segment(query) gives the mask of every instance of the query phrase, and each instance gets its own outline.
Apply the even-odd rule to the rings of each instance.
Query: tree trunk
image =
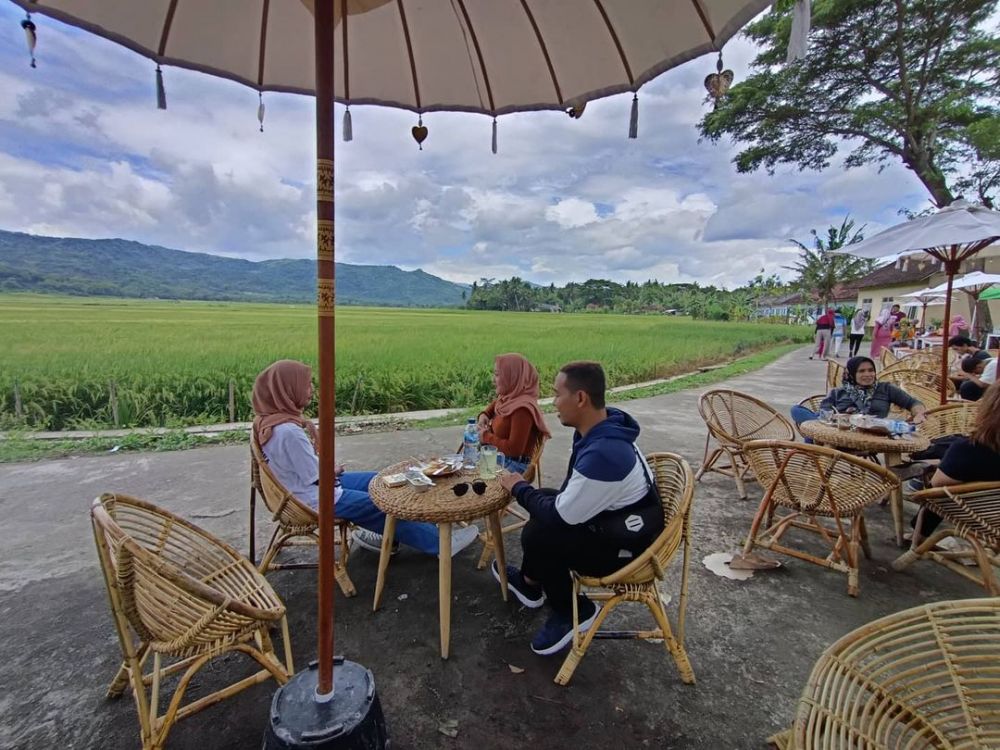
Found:
[[[925,149],[911,149],[905,148],[902,157],[905,164],[918,178],[930,194],[937,208],[942,208],[952,203],[954,197],[947,184],[946,177],[932,162]]]

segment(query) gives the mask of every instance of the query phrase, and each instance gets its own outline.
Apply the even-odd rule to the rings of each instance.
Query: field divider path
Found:
[[[253,422],[233,422],[208,425],[200,425],[178,428],[156,427],[91,430],[42,431],[16,433],[19,438],[31,440],[83,440],[95,438],[106,438],[127,437],[133,435],[161,435],[179,432],[194,435],[211,435],[239,431],[249,432]],[[394,413],[344,416],[336,418],[338,426],[387,424],[403,422],[410,423],[457,416],[465,412],[469,408],[447,408]],[[669,383],[713,369],[718,369],[744,358],[737,358],[724,363],[698,368],[674,376],[618,386],[608,389],[608,393],[620,393]],[[553,398],[547,397],[539,399],[539,405],[544,407],[552,404]],[[8,439],[9,433],[0,431],[0,440]]]

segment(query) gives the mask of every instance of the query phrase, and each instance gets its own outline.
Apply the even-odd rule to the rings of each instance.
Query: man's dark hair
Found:
[[[965,336],[956,335],[950,338],[948,342],[949,347],[956,346],[973,346],[978,348],[978,343]]]
[[[974,373],[978,365],[985,360],[981,357],[970,356],[962,360],[961,364],[961,368],[963,372],[970,374]]]
[[[605,407],[605,400],[606,380],[604,370],[598,362],[588,361],[579,361],[569,363],[560,368],[560,372],[565,375],[567,388],[572,392],[583,391],[587,393],[593,406],[599,409]]]

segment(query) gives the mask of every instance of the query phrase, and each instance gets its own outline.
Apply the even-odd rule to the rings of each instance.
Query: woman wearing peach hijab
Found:
[[[496,356],[494,367],[494,381],[497,397],[479,416],[480,441],[484,444],[494,445],[506,456],[505,468],[518,472],[524,471],[538,442],[551,436],[537,403],[539,394],[539,378],[536,368],[520,354],[510,353]]]
[[[311,420],[302,414],[312,399],[311,367],[295,360],[278,360],[258,375],[253,388],[252,401],[255,414],[253,429],[269,466],[278,480],[299,500],[313,509],[318,509],[319,463],[315,448],[317,434]],[[385,515],[371,500],[367,489],[376,472],[345,472],[342,466],[338,466],[334,498],[336,515],[358,526],[353,535],[354,542],[374,552],[380,552]],[[439,532],[435,524],[401,520],[397,522],[395,536],[399,543],[413,547],[427,554],[436,555],[439,549]],[[478,532],[474,526],[456,529],[452,538],[452,554],[455,554],[477,538]]]

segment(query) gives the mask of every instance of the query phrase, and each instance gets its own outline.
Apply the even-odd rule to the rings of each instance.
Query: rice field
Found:
[[[0,426],[52,430],[115,426],[172,426],[230,421],[230,381],[233,385],[233,416],[238,422],[251,418],[250,392],[255,375],[275,358],[294,358],[316,365],[315,309],[305,305],[291,305],[69,298],[34,295],[0,295]],[[612,386],[662,377],[768,345],[809,338],[809,330],[781,325],[695,321],[684,317],[532,313],[344,307],[336,311],[337,402],[339,414],[380,413],[484,404],[491,397],[493,355],[509,351],[520,351],[538,366],[545,389],[562,363],[576,359],[597,359],[605,365]]]

